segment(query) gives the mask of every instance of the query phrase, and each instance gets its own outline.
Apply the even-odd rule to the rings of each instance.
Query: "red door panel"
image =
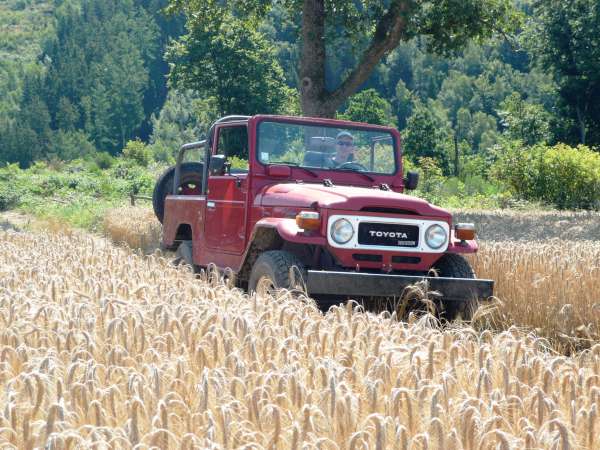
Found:
[[[245,174],[233,176],[229,175],[209,177],[205,219],[204,223],[206,244],[208,248],[212,248],[220,252],[242,254],[245,248],[245,227],[246,209],[245,204],[247,187]],[[240,181],[238,187],[238,178]]]

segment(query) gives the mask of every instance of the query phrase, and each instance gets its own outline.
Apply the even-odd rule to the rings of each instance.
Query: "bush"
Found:
[[[563,143],[552,147],[540,145],[529,148],[509,148],[504,155],[495,165],[493,173],[496,178],[505,182],[514,190],[516,194],[527,200],[540,201],[554,205],[560,209],[600,209],[600,154],[585,146],[574,148]]]
[[[15,188],[15,187],[9,184],[0,183],[0,211],[4,211],[9,210],[15,207],[19,204],[20,194]]]
[[[136,140],[128,142],[123,150],[123,158],[133,161],[138,165],[144,167],[148,166],[152,159],[152,153],[150,149],[140,140],[136,139]]]
[[[109,153],[105,152],[98,152],[94,155],[93,160],[95,164],[96,164],[98,168],[104,170],[108,169],[112,167],[114,163],[114,159]]]

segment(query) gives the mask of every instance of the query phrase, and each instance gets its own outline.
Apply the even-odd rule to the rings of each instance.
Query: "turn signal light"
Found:
[[[459,223],[455,225],[455,236],[462,241],[475,239],[476,232],[474,224],[470,223]]]
[[[313,211],[301,211],[296,217],[296,222],[299,228],[306,230],[318,230],[321,224],[321,220],[319,212]]]

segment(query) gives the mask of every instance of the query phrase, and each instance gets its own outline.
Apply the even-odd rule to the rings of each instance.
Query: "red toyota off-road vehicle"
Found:
[[[175,166],[167,170],[157,181],[153,197],[154,210],[163,227],[163,247],[176,250],[180,258],[197,267],[212,265],[233,271],[240,286],[252,292],[265,283],[273,288],[293,288],[301,285],[315,299],[378,297],[399,297],[406,286],[427,279],[430,289],[441,293],[438,301],[442,317],[450,321],[459,315],[468,320],[480,300],[492,296],[494,282],[475,278],[473,271],[462,255],[477,252],[473,224],[453,224],[451,213],[402,192],[416,187],[419,174],[410,172],[404,178],[399,133],[393,128],[336,120],[262,115],[224,117],[212,125],[206,140],[182,145]],[[185,152],[200,149],[201,162],[184,162]]]

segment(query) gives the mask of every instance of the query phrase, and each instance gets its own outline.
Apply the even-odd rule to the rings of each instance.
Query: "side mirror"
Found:
[[[226,165],[227,161],[226,160],[226,156],[221,154],[217,154],[210,157],[209,168],[209,175],[224,175],[225,173]]]
[[[404,179],[404,185],[405,189],[412,190],[416,189],[418,184],[419,178],[419,172],[409,171]]]

